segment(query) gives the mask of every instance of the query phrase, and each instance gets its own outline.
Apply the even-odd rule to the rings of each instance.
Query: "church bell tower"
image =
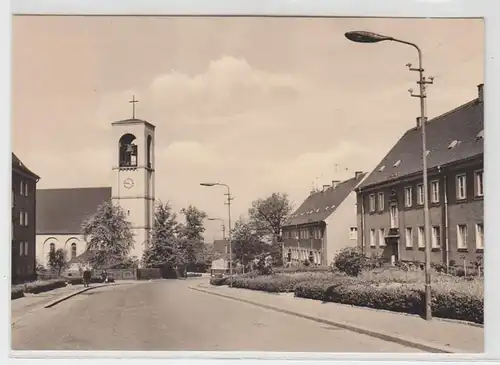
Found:
[[[133,113],[132,118],[112,123],[113,137],[116,144],[114,155],[112,191],[112,199],[114,204],[120,205],[132,226],[135,242],[130,254],[140,260],[149,240],[154,221],[155,193],[155,167],[154,162],[155,126],[147,121],[135,118],[135,104],[138,100],[132,99]]]

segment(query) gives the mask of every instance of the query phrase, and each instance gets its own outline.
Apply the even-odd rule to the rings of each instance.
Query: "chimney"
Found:
[[[340,182],[341,181],[336,180],[332,180],[332,188],[335,189]]]
[[[478,87],[478,98],[479,102],[483,102],[484,101],[483,97],[484,93],[483,90],[484,84],[480,84],[476,87]]]
[[[358,179],[363,173],[363,171],[356,171],[355,174],[355,178]]]
[[[330,186],[328,185],[323,185],[323,191],[327,190]]]

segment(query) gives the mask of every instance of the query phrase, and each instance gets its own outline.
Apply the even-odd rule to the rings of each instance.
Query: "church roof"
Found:
[[[80,227],[85,218],[95,213],[99,205],[107,201],[111,200],[111,187],[92,187],[90,188],[43,189],[37,189],[36,212],[36,228],[37,234],[80,234],[81,230]]]

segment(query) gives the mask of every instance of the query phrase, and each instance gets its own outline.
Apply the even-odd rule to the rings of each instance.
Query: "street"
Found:
[[[44,308],[28,314],[12,326],[12,350],[95,350],[216,351],[271,351],[302,352],[416,352],[417,350],[356,333],[285,314],[191,290],[188,286],[197,283],[200,279],[183,280],[163,280],[98,288],[78,295],[51,308]]]

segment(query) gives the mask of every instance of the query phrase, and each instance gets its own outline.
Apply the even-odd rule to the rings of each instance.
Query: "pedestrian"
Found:
[[[89,285],[91,277],[91,271],[87,269],[83,272],[83,279],[84,287],[89,287]]]

